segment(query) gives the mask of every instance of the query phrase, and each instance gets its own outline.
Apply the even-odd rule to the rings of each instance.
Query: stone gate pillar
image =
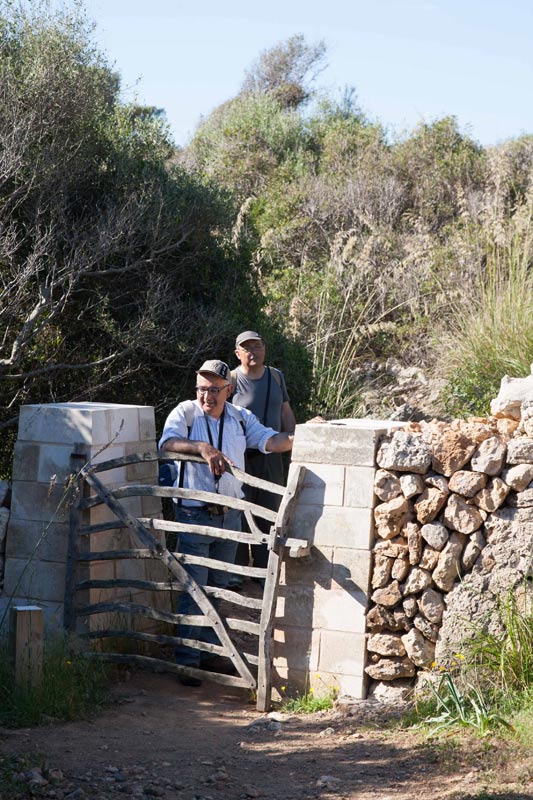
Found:
[[[297,503],[290,529],[290,536],[307,539],[313,545],[310,556],[297,559],[286,559],[283,565],[275,631],[274,685],[280,693],[311,688],[319,695],[328,687],[338,687],[340,692],[358,698],[365,697],[365,615],[371,571],[371,549],[374,534],[373,523],[375,458],[377,445],[382,435],[399,426],[397,422],[362,419],[297,425],[291,467],[302,463],[306,468],[306,479]]]
[[[11,512],[7,530],[3,594],[0,598],[0,618],[7,604],[37,604],[44,608],[47,625],[61,627],[63,620],[63,612],[69,527],[69,506],[65,499],[65,483],[69,475],[71,455],[75,445],[82,445],[88,457],[95,463],[138,452],[155,451],[155,431],[154,408],[147,406],[81,402],[21,406],[18,435],[14,453]],[[101,474],[101,480],[110,487],[130,482],[157,484],[157,461],[133,465]],[[119,570],[129,570],[128,577],[149,577],[150,563],[129,563],[109,561],[91,564],[90,577],[103,579],[125,577]],[[123,530],[95,534],[87,549],[103,550],[113,544],[115,549],[126,545]],[[161,509],[160,499],[146,497],[124,502],[135,515],[157,516]],[[115,519],[107,507],[98,506],[84,513],[84,523],[88,524]],[[89,601],[106,600],[106,590],[99,590],[98,596],[92,591]]]

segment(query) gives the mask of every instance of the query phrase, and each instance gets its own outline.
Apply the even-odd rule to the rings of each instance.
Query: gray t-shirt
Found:
[[[259,420],[262,424],[281,432],[281,407],[283,402],[289,401],[287,390],[283,373],[271,367],[266,367],[261,378],[253,379],[243,373],[240,367],[236,369],[236,384],[231,400],[234,404],[250,410]],[[269,374],[270,372],[270,392],[268,402],[268,408],[265,416],[265,405],[268,392]]]

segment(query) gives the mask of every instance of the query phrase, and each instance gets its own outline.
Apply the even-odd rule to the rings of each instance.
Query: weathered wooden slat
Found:
[[[171,582],[160,582],[136,579],[93,579],[89,580],[81,581],[75,587],[79,590],[84,590],[98,588],[104,589],[121,588],[136,588],[151,591],[170,591],[177,592],[185,590],[184,584],[177,581]],[[206,595],[212,596],[242,607],[261,611],[262,605],[261,599],[249,597],[240,593],[235,592],[217,587],[205,586],[203,589]]]
[[[258,505],[238,498],[215,494],[211,492],[198,490],[138,484],[125,485],[108,492],[110,499],[121,500],[128,497],[138,497],[147,496],[169,498],[178,498],[196,500],[208,505],[215,503],[243,511],[249,510],[254,515],[272,522],[276,520],[276,512]],[[109,501],[97,493],[83,500],[80,507],[84,510],[104,503],[109,506]]]
[[[205,463],[204,459],[198,456],[176,453],[172,453],[168,451],[149,452],[132,454],[91,465],[91,468],[94,473],[98,473],[137,463],[141,463],[153,461],[158,461],[164,463],[178,461],[184,461],[200,463]],[[241,482],[273,493],[282,496],[284,491],[282,486],[248,474],[236,467],[228,465],[227,469]]]
[[[182,624],[202,626],[209,626],[209,622],[204,616],[194,615],[180,615],[162,611],[146,605],[126,602],[101,602],[92,604],[78,607],[76,611],[79,616],[89,616],[104,613],[116,613],[137,616],[141,616],[171,624],[172,625]]]
[[[93,652],[86,655],[89,657],[112,663],[131,663],[143,668],[149,668],[160,671],[165,671],[179,675],[186,675],[204,680],[209,680],[224,685],[252,689],[256,686],[252,675],[250,680],[240,677],[211,672],[181,665],[155,658],[133,654],[124,654],[102,653]]]
[[[119,530],[123,529],[127,527],[118,520],[115,521],[83,526],[84,525],[79,526],[79,535],[89,535],[101,532]]]
[[[125,602],[102,602],[79,607],[75,610],[78,616],[89,616],[104,613],[116,613],[130,616],[141,616],[174,625],[178,624],[202,627],[210,627],[209,622],[204,615],[193,615],[175,614],[158,610],[150,606]],[[259,636],[260,630],[259,624],[251,621],[228,617],[225,622],[230,629]]]
[[[155,634],[136,631],[129,629],[100,629],[83,633],[82,637],[86,639],[99,639],[114,638],[121,639],[125,638],[140,641],[172,646],[183,645],[215,655],[222,657],[226,655],[225,649],[221,646],[199,640],[183,637],[172,636],[163,634]]]
[[[214,559],[197,556],[187,555],[179,553],[174,553],[175,557],[183,564],[192,564],[206,566],[210,569],[222,571],[249,577],[262,578],[266,577],[266,568],[247,567]]]
[[[178,581],[183,581],[185,588],[201,611],[207,616],[219,640],[242,678],[247,681],[250,686],[254,687],[256,682],[247,665],[236,648],[223,620],[202,589],[173,555],[136,519],[132,518],[89,468],[84,467],[81,471],[92,488],[105,502],[116,516],[127,525],[131,532],[137,545],[142,548],[146,547],[159,557]],[[224,500],[220,498],[220,503],[225,504]]]
[[[182,591],[185,586],[185,582],[161,582],[137,579],[91,579],[81,581],[76,584],[76,589],[80,591],[98,588],[106,589],[117,588],[134,588],[152,591]]]
[[[208,535],[214,538],[231,538],[232,540],[251,544],[259,544],[268,543],[270,537],[261,531],[254,522],[257,532],[252,533],[240,531],[231,531],[231,537],[225,537],[225,530],[211,526],[194,526],[194,533],[201,535]],[[147,517],[137,517],[142,524],[151,529],[168,532],[191,532],[191,526],[187,524]]]
[[[283,549],[283,544],[290,521],[305,475],[305,467],[298,465],[294,471],[288,485],[279,509],[276,523],[273,529],[272,549],[270,550],[266,576],[260,625],[259,657],[257,687],[257,699],[256,706],[258,711],[265,711],[270,708],[271,702],[272,641],[276,602]]]
[[[260,635],[260,624],[248,620],[244,620],[237,618],[231,618],[227,617],[226,620],[228,627],[234,630],[247,633],[258,636]]]
[[[262,600],[259,598],[248,597],[242,594],[226,589],[215,587],[205,586],[204,590],[207,594],[216,598],[224,600],[233,604],[252,609],[260,610],[262,607]]]
[[[123,550],[93,551],[80,554],[77,561],[84,562],[88,562],[103,561],[123,559],[154,559],[154,555],[150,550],[144,549],[127,549]]]

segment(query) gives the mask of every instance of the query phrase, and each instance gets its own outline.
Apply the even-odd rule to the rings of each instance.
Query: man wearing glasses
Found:
[[[290,404],[284,377],[281,371],[265,365],[266,348],[264,340],[258,332],[248,330],[237,335],[235,354],[241,365],[231,373],[234,386],[233,403],[250,410],[265,425],[290,434],[294,433],[296,421]],[[258,448],[250,445],[245,454],[245,471],[252,475],[280,485],[285,484],[285,472],[281,452],[268,457]],[[246,494],[248,500],[277,511],[280,501],[279,496],[247,485]],[[253,565],[259,567],[266,567],[268,559],[267,545],[252,545]],[[248,546],[240,543],[235,563],[248,565]],[[267,521],[258,520],[259,527],[267,533],[270,525]],[[236,575],[230,582],[237,583],[238,579]]]
[[[233,390],[229,366],[220,360],[208,360],[197,370],[196,400],[181,403],[168,415],[158,449],[172,452],[200,456],[206,464],[180,461],[176,485],[238,498],[243,498],[242,483],[226,470],[227,463],[244,470],[244,455],[246,448],[255,448],[264,454],[285,452],[292,448],[293,436],[265,426],[248,410],[234,406],[227,402]],[[204,525],[231,530],[241,530],[241,512],[216,503],[206,503],[191,499],[177,500],[176,519],[191,526]],[[179,535],[179,553],[208,557],[234,564],[237,542],[196,534],[192,532]],[[230,574],[198,565],[187,565],[186,569],[198,584],[226,587]],[[218,643],[216,635],[211,627],[195,628],[180,625],[179,636]],[[202,652],[179,644],[175,652],[177,663],[200,667]],[[177,611],[181,614],[197,614],[198,608],[188,593],[182,593],[179,598]],[[181,675],[180,680],[184,685],[197,686],[202,682],[197,678]]]

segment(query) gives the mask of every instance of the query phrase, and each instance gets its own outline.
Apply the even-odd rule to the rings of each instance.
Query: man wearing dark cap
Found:
[[[295,429],[295,417],[291,407],[283,374],[280,370],[265,365],[266,347],[263,338],[257,331],[247,330],[237,336],[235,346],[235,354],[240,363],[237,369],[232,371],[232,379],[234,386],[232,401],[235,405],[249,409],[263,424],[292,435]],[[245,457],[245,471],[249,474],[281,485],[285,484],[285,472],[281,452],[267,456],[256,447],[248,447]],[[247,500],[277,511],[280,501],[280,496],[252,487],[246,487]],[[253,566],[266,567],[268,558],[267,545],[252,545]],[[248,564],[247,545],[240,544],[238,549],[237,563]],[[269,526],[268,521],[259,520],[258,525],[267,531]]]
[[[265,426],[248,410],[236,407],[227,402],[232,392],[231,374],[227,364],[218,360],[208,360],[197,371],[196,400],[181,402],[168,416],[159,445],[161,450],[200,456],[206,463],[180,462],[176,485],[239,498],[243,497],[242,483],[226,470],[227,463],[244,470],[244,455],[246,448],[255,448],[262,453],[281,453],[291,449],[293,436]],[[176,507],[176,520],[194,527],[204,525],[230,530],[241,530],[241,512],[227,507],[184,498]],[[208,557],[234,564],[237,542],[195,534],[191,531],[179,535],[179,551],[184,554]],[[186,569],[198,584],[225,587],[228,582],[228,573],[197,565],[187,565]],[[190,666],[200,666],[201,651],[180,644],[176,649],[176,662]],[[212,628],[193,628],[180,626],[179,636],[218,643],[218,639]],[[197,606],[188,593],[181,593],[178,603],[178,614],[198,614]],[[200,679],[184,676],[179,679],[186,685],[200,685]]]

